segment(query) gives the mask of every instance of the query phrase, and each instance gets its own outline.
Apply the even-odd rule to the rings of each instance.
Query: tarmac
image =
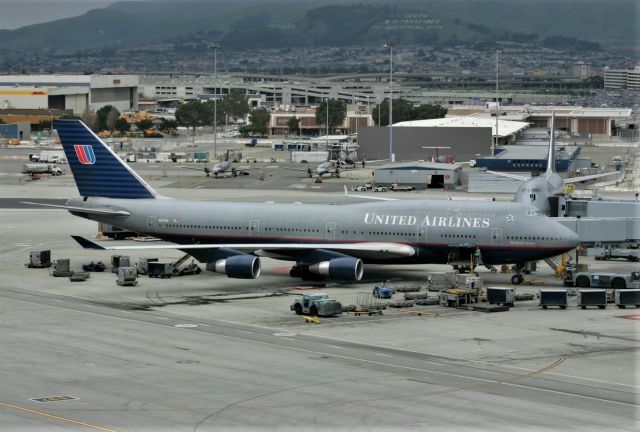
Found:
[[[0,423],[2,430],[202,431],[239,430],[429,430],[441,431],[512,430],[639,430],[638,370],[640,311],[633,309],[581,309],[571,305],[567,310],[539,308],[536,300],[518,302],[509,312],[487,313],[432,306],[385,310],[383,315],[321,318],[319,324],[305,323],[288,308],[297,294],[323,291],[344,304],[355,304],[358,292],[368,292],[384,279],[391,286],[426,285],[426,275],[446,273],[451,267],[436,265],[400,266],[365,266],[365,277],[360,283],[306,283],[288,276],[289,263],[265,259],[259,280],[238,280],[211,273],[167,279],[138,278],[138,286],[118,286],[113,272],[94,273],[86,283],[50,276],[50,270],[25,268],[31,250],[52,249],[52,259],[69,258],[73,270],[90,261],[110,262],[110,251],[84,251],[69,236],[96,237],[97,223],[72,216],[67,211],[25,206],[21,200],[60,200],[78,194],[70,175],[20,183],[10,176],[1,177],[0,266],[3,281],[0,285]],[[318,185],[298,173],[271,176],[270,184],[252,176],[218,179],[186,175],[158,175],[140,170],[161,194],[184,198],[227,200],[347,203],[356,200],[343,194],[344,186],[363,181],[363,177],[329,179]],[[638,269],[638,263],[592,261],[579,257],[597,268],[626,271]],[[544,287],[561,286],[544,264],[530,277]],[[510,275],[481,270],[485,285],[508,286]],[[448,193],[389,193],[385,195],[407,199],[437,196],[446,200]],[[182,254],[175,251],[130,256],[176,259]],[[540,286],[518,286],[516,291],[536,293]]]

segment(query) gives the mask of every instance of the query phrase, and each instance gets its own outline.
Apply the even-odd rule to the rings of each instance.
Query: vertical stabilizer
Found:
[[[59,136],[78,189],[81,195],[87,197],[96,197],[142,199],[157,198],[156,192],[80,120],[56,120],[53,125]]]
[[[552,111],[551,119],[551,123],[549,143],[549,149],[547,163],[546,173],[555,173],[555,111]]]

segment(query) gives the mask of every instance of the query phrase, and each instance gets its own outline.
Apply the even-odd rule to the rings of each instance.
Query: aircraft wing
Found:
[[[228,248],[240,251],[252,252],[257,250],[270,251],[296,251],[322,249],[336,251],[355,256],[368,255],[374,255],[378,257],[409,257],[414,256],[416,252],[414,248],[405,244],[386,242],[333,243],[247,243],[243,244],[237,243],[193,244],[177,244],[143,245],[103,246],[80,236],[72,236],[83,248],[97,250],[116,250],[177,249],[184,251],[209,249]]]
[[[518,174],[513,174],[488,170],[485,172],[492,174],[503,177],[522,181],[526,181],[530,179],[532,177],[517,175]]]
[[[82,207],[78,207],[62,205],[46,204],[42,203],[26,202],[20,202],[23,204],[42,206],[62,209],[70,211],[80,212],[84,213],[102,215],[124,216],[128,216],[131,214],[128,212],[123,210],[103,209],[96,209],[94,208],[90,209]]]
[[[195,170],[200,171],[206,172],[206,167],[204,168],[200,168],[185,166],[181,165],[180,168]]]
[[[570,178],[567,178],[563,180],[565,184],[571,184],[576,183],[583,182],[600,178],[610,176],[617,174],[619,175],[622,173],[619,171],[614,171],[612,172],[589,175]]]

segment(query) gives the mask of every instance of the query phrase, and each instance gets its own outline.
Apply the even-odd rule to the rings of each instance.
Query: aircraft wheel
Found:
[[[516,274],[511,277],[511,283],[515,285],[518,285],[522,283],[524,279],[524,277],[520,274]]]

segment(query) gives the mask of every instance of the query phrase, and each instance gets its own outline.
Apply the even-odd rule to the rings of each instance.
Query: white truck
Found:
[[[63,150],[45,150],[38,153],[30,154],[29,158],[32,162],[49,163],[67,163],[66,157]]]
[[[21,173],[26,174],[30,174],[34,177],[40,174],[50,174],[56,176],[63,174],[65,172],[59,166],[55,164],[43,163],[31,163],[27,164],[24,164]]]

